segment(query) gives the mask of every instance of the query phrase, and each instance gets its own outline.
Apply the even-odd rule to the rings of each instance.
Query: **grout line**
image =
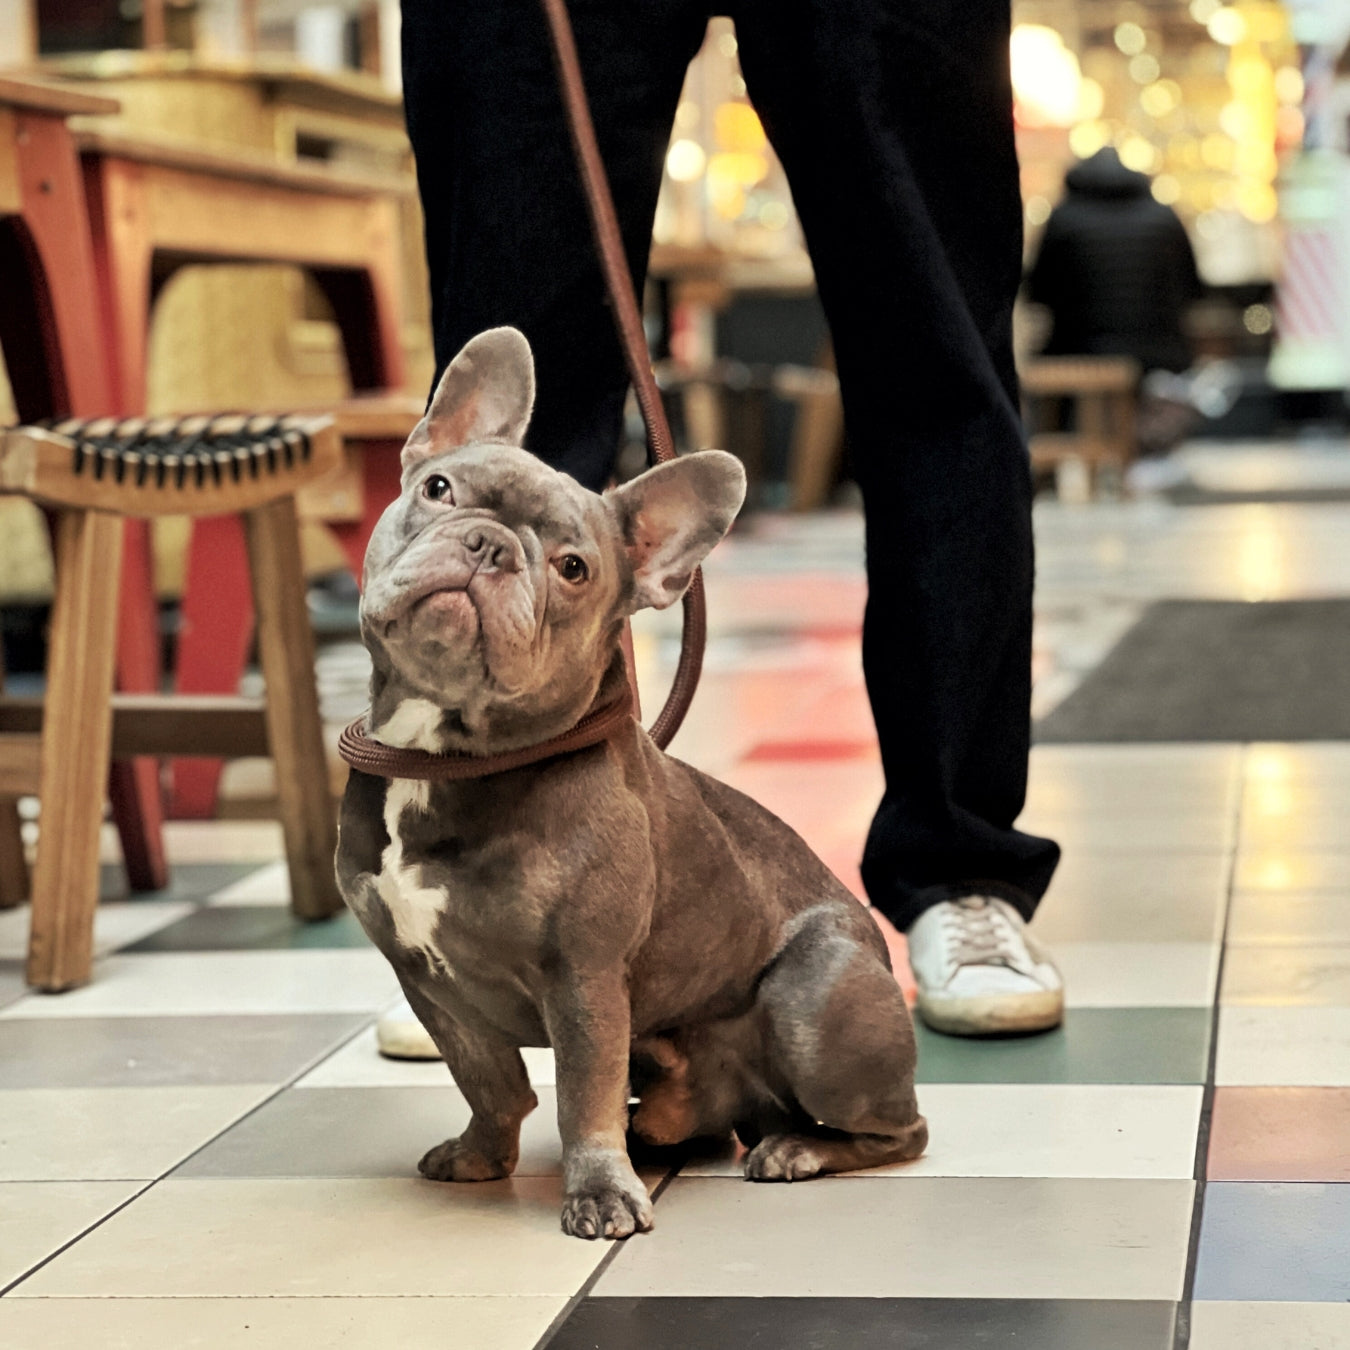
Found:
[[[1195,1190],[1182,1294],[1176,1309],[1172,1350],[1189,1350],[1191,1335],[1191,1317],[1207,1186],[1208,1159],[1213,1110],[1223,984],[1236,873],[1241,845],[1242,807],[1246,792],[1246,774],[1249,746],[1243,745],[1240,756],[1235,801],[1230,808],[1234,822],[1232,849],[1223,899],[1223,916],[1219,938],[1219,949],[1212,999],[1209,1044],[1193,1171]]]
[[[372,1016],[334,1047],[318,1053],[247,1111],[233,1119],[190,1153],[179,1159],[156,1177],[148,1181],[136,1192],[0,1288],[0,1297],[3,1297],[141,1197],[231,1130],[267,1106],[292,1087],[298,1080],[332,1055],[336,1054],[364,1032],[376,1019]]]
[[[587,1297],[591,1290],[620,1254],[627,1242],[643,1238],[648,1235],[634,1234],[631,1238],[618,1240],[598,1238],[594,1240],[609,1242],[609,1249],[601,1258],[592,1272],[558,1313],[535,1344],[534,1350],[546,1350],[575,1310]],[[684,1164],[675,1165],[658,1183],[650,1195],[654,1204],[678,1175]]]
[[[20,1284],[35,1274],[85,1237],[142,1196],[158,1182],[159,1177],[146,1183],[107,1213],[101,1216],[64,1243],[0,1288],[0,1297],[7,1295]]]

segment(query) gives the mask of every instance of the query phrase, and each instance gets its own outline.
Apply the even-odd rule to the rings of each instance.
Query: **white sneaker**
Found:
[[[908,929],[909,956],[918,991],[917,1008],[924,1021],[938,1032],[968,1036],[1041,1031],[1055,1027],[1062,1021],[1064,1004],[1063,981],[1050,956],[1031,936],[1022,917],[1010,903],[1000,898],[976,895],[932,905]]]
[[[405,999],[379,1016],[376,1027],[377,1044],[380,1054],[388,1058],[406,1060],[440,1060],[442,1056],[431,1037],[417,1018]]]

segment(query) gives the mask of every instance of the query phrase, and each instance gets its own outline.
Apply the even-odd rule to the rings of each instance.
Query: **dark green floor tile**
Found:
[[[259,870],[262,864],[255,862],[183,863],[170,867],[169,884],[164,890],[145,892],[131,892],[128,887],[125,872],[121,864],[103,864],[100,869],[100,899],[105,901],[120,900],[148,901],[179,900],[202,901],[224,888]]]
[[[1148,1301],[837,1298],[592,1297],[582,1300],[548,1343],[549,1350],[784,1350],[1169,1350],[1173,1342],[1174,1304]]]
[[[916,1028],[919,1048],[918,1082],[1184,1084],[1205,1082],[1211,1019],[1209,1008],[1110,1008],[1068,1010],[1064,1025],[1052,1032],[1026,1037],[989,1039],[958,1038],[935,1033],[919,1023]]]
[[[205,907],[121,950],[135,953],[285,949],[323,949],[365,947],[371,944],[353,915],[346,909],[330,919],[308,922],[295,918],[284,905]]]
[[[0,1008],[17,1001],[29,991],[24,976],[24,962],[18,958],[11,960],[0,960]]]

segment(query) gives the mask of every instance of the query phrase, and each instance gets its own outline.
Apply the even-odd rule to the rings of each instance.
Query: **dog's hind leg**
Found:
[[[635,1063],[650,1070],[641,1083],[634,1080],[639,1102],[630,1122],[635,1135],[648,1144],[668,1147],[694,1138],[725,1138],[750,1109],[755,1099],[746,1066],[758,1059],[763,1032],[748,1017],[683,1028],[670,1034],[645,1038],[634,1046]]]
[[[815,1127],[770,1133],[758,1142],[746,1159],[746,1176],[753,1180],[791,1180],[915,1159],[927,1144],[927,1125],[918,1112],[913,1083],[916,1053],[912,1026],[901,991],[886,962],[884,945],[861,906],[855,915],[831,907],[803,914],[794,935],[760,983],[759,1001],[768,1019],[768,1052],[772,1073],[782,1081]]]
[[[520,1123],[537,1104],[520,1052],[513,1045],[487,1040],[463,1028],[406,982],[404,988],[411,1006],[440,1051],[473,1113],[464,1133],[429,1150],[419,1162],[419,1172],[434,1181],[481,1181],[509,1177],[518,1162]]]

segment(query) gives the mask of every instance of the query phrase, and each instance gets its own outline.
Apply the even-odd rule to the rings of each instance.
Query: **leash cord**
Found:
[[[673,440],[653,370],[637,299],[608,180],[598,145],[565,0],[541,0],[549,28],[570,134],[589,211],[594,239],[627,367],[646,428],[649,464],[656,465],[676,458]],[[650,732],[657,745],[665,749],[680,726],[697,689],[706,641],[706,602],[701,571],[697,568],[683,599],[683,619],[680,657],[670,693]]]

